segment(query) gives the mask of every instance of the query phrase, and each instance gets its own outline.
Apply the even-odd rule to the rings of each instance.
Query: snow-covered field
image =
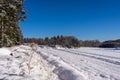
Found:
[[[83,48],[73,49],[55,48],[46,47],[42,48],[38,47],[37,51],[33,51],[30,47],[21,45],[21,46],[14,47],[10,48],[0,48],[0,80],[120,80],[120,49],[112,49],[90,48]]]
[[[120,80],[120,49],[109,49],[93,48],[87,48],[71,49],[63,49],[47,48],[42,48],[39,50],[43,52],[41,53],[47,53],[47,55],[51,55],[56,56],[59,60],[58,62],[62,61],[67,64],[67,65],[72,67],[74,69],[70,69],[71,71],[72,72],[76,70],[76,73],[80,73],[77,75],[83,78],[81,79],[66,79],[69,80]],[[70,76],[68,71],[67,76],[72,77],[70,73]]]

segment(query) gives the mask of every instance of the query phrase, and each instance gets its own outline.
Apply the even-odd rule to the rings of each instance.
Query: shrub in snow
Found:
[[[30,46],[32,49],[32,50],[36,51],[38,49],[38,45],[34,43],[31,43]]]

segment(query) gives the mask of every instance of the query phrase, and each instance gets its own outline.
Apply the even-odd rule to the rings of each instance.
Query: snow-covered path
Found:
[[[83,76],[85,80],[120,80],[120,50],[111,49],[107,49],[93,48],[88,48],[72,49],[61,49],[45,48],[40,48],[40,49],[43,53],[47,53],[49,55],[51,54],[59,58],[59,60],[61,60],[66,63],[70,66],[74,68],[75,70],[79,71],[81,76]]]

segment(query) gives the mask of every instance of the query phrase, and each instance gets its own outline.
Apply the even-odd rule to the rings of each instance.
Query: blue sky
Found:
[[[21,23],[22,29],[25,38],[26,37],[36,37],[36,38],[40,37],[44,38],[45,37],[49,37],[59,35],[63,35],[68,36],[70,35],[75,36],[82,40],[92,40],[96,39],[101,40],[117,39],[120,38],[120,0],[26,0],[25,5],[25,10],[27,11],[27,15],[28,17],[25,21]]]

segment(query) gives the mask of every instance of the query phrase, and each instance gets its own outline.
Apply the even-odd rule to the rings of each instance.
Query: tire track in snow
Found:
[[[103,57],[115,59],[119,59],[120,61],[120,58],[116,57],[109,56],[97,54],[88,52],[78,51],[72,50],[68,50],[71,51],[75,52],[80,53],[78,52],[85,53],[91,55],[93,55]]]
[[[102,57],[98,57],[94,55],[87,55],[88,53],[85,52],[79,52],[79,53],[78,52],[72,52],[72,51],[70,51],[70,50],[68,51],[69,50],[55,49],[55,50],[64,51],[64,52],[68,52],[68,53],[76,54],[76,55],[81,55],[81,56],[84,56],[89,58],[94,58],[94,59],[101,60],[101,61],[104,61],[109,63],[115,64],[115,65],[120,65],[120,62],[119,61],[111,60],[110,59],[102,58]],[[90,54],[90,53],[89,54]]]

